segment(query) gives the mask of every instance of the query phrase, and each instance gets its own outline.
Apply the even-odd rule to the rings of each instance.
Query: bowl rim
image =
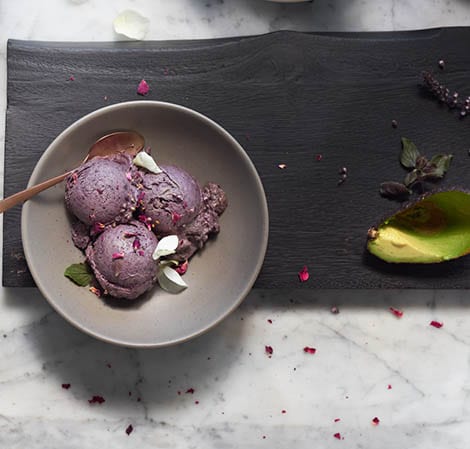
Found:
[[[114,110],[130,107],[156,107],[165,108],[187,114],[201,121],[218,132],[229,142],[246,164],[261,194],[262,239],[261,246],[255,266],[249,280],[232,305],[219,316],[197,331],[183,337],[156,343],[136,343],[110,337],[89,329],[64,311],[47,293],[47,289],[32,265],[30,247],[31,243],[26,236],[28,226],[30,222],[29,218],[30,208],[28,202],[24,203],[21,213],[21,237],[27,265],[38,289],[55,311],[76,328],[88,335],[105,342],[120,346],[132,348],[151,348],[166,347],[182,343],[195,338],[209,331],[230,315],[242,302],[250,292],[261,270],[267,249],[269,233],[269,214],[265,191],[261,180],[253,162],[238,141],[224,128],[214,120],[199,112],[185,106],[169,102],[150,100],[133,100],[113,104],[95,110],[83,116],[72,123],[67,127],[50,143],[37,162],[30,176],[27,187],[31,187],[36,183],[35,178],[46,162],[47,154],[60,144],[71,133],[90,120],[108,113]]]

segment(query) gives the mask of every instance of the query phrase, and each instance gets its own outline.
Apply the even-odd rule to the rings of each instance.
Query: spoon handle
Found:
[[[8,197],[0,201],[0,213],[2,213],[14,206],[27,200],[34,196],[38,193],[51,187],[59,183],[65,179],[71,172],[68,172],[61,175],[55,177],[31,187],[24,190]]]

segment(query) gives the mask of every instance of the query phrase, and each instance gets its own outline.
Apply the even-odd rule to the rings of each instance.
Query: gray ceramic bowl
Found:
[[[22,214],[22,238],[28,266],[39,289],[56,311],[79,329],[104,341],[131,347],[159,347],[186,341],[212,328],[234,310],[249,292],[261,268],[267,246],[268,228],[268,210],[263,188],[254,166],[240,145],[220,126],[201,114],[174,104],[150,101],[137,101],[113,105],[93,112],[77,121],[60,134],[47,149],[36,166],[29,182],[30,186],[77,166],[84,157],[94,141],[113,130],[134,129],[142,134],[158,162],[176,164],[187,170],[201,182],[212,181],[219,183],[227,193],[229,206],[221,218],[221,233],[193,257],[184,278],[190,287],[178,295],[168,294],[156,286],[149,294],[125,308],[120,301],[104,301],[94,295],[86,288],[77,286],[63,276],[66,266],[85,260],[83,254],[73,246],[70,236],[70,218],[64,206],[64,185],[60,184],[42,193],[24,204]]]

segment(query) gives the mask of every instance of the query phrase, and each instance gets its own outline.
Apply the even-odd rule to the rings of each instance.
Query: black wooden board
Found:
[[[445,151],[455,154],[451,169],[441,186],[461,185],[470,188],[470,118],[461,120],[421,91],[418,86],[422,70],[431,69],[452,88],[470,95],[470,28],[455,28],[412,32],[345,34],[312,34],[281,32],[251,37],[201,41],[101,43],[60,43],[8,41],[8,99],[6,124],[5,173],[4,191],[7,196],[25,187],[36,162],[48,145],[64,128],[83,115],[108,104],[137,99],[136,86],[142,77],[149,81],[152,91],[145,99],[175,102],[192,108],[216,120],[238,139],[255,163],[266,189],[270,214],[270,239],[265,263],[255,286],[261,288],[470,288],[470,257],[434,266],[401,266],[385,264],[364,252],[367,228],[396,209],[398,204],[379,197],[378,186],[384,180],[402,180],[405,174],[398,162],[401,136],[408,136],[427,155]],[[4,214],[3,286],[34,286],[25,262],[20,237],[20,206]],[[310,280],[301,285],[296,273],[304,264],[310,268]],[[349,176],[344,184],[338,186],[338,169],[347,167]],[[445,60],[445,70],[439,70],[437,63],[440,58]],[[392,118],[398,121],[398,129],[391,128]],[[287,164],[282,171],[277,164]]]

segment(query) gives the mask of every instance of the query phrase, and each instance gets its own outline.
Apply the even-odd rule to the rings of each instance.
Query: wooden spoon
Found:
[[[121,131],[108,134],[97,140],[91,147],[86,157],[82,163],[84,163],[97,156],[106,156],[119,153],[126,153],[134,157],[144,146],[144,138],[138,133],[134,131]],[[59,183],[72,173],[73,169],[71,171],[55,177],[29,188],[8,197],[0,201],[0,213],[4,212],[12,207],[29,199],[40,192],[49,188]]]

